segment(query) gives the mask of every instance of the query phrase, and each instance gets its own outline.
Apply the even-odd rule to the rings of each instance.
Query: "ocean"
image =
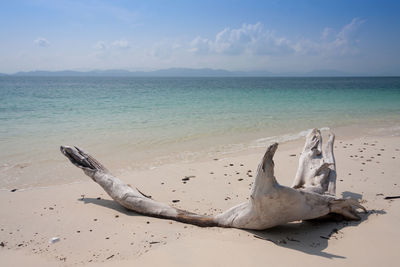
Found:
[[[283,142],[304,136],[307,130],[314,127],[323,128],[351,127],[365,126],[387,128],[400,132],[400,77],[356,77],[332,78],[268,77],[221,78],[93,77],[10,77],[0,77],[0,189],[27,188],[75,181],[75,177],[67,177],[67,161],[59,152],[59,145],[78,145],[117,170],[151,168],[174,161],[190,161],[205,155],[210,156],[264,146],[273,141]]]

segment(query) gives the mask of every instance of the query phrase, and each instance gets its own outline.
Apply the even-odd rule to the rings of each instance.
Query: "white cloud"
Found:
[[[254,54],[269,54],[274,53],[289,52],[293,51],[288,40],[283,37],[277,36],[271,31],[267,31],[263,29],[263,26],[260,22],[255,24],[244,24],[239,28],[234,29],[226,28],[217,33],[214,40],[210,40],[202,37],[197,37],[190,43],[191,47],[190,51],[201,54],[208,52],[232,55],[237,55],[245,53]]]
[[[94,46],[95,49],[100,50],[106,50],[107,48],[107,46],[105,42],[103,41],[98,41]]]
[[[191,39],[175,38],[166,38],[156,40],[152,43],[139,39],[133,44],[131,39],[118,38],[112,39],[99,39],[89,47],[85,47],[85,53],[77,54],[72,50],[68,55],[64,54],[65,68],[91,68],[95,67],[110,68],[143,69],[154,69],[174,67],[185,67],[202,68],[206,67],[236,70],[254,70],[267,69],[274,72],[295,71],[309,70],[319,68],[339,68],[344,70],[354,68],[362,58],[361,56],[354,57],[359,51],[359,33],[363,26],[364,21],[358,18],[350,19],[350,20],[341,27],[321,27],[320,35],[312,37],[308,36],[296,37],[281,34],[280,32],[269,29],[261,23],[245,24],[235,27],[219,28],[213,35],[207,36],[193,35]],[[42,49],[50,59],[43,61],[43,54],[32,66],[39,66],[37,62],[42,62],[40,68],[47,69],[52,67],[51,60],[57,67],[60,61],[59,54],[49,54],[50,50]],[[40,37],[34,41],[35,45],[42,46],[50,46],[49,42],[44,38]]]
[[[333,29],[325,28],[322,34],[322,43],[314,43],[314,47],[313,51],[317,50],[317,51],[326,56],[337,55],[347,55],[356,54],[359,52],[357,46],[358,40],[357,38],[360,26],[366,21],[357,18],[353,18],[351,22],[343,27],[337,34]]]
[[[307,54],[320,55],[329,55],[336,54],[341,55],[354,54],[358,51],[356,45],[358,40],[356,38],[359,28],[365,22],[358,18],[354,18],[350,23],[346,25],[338,32],[333,29],[328,27],[323,30],[319,40],[315,40],[304,38],[294,40],[278,35],[273,31],[265,30],[261,23],[251,24],[244,24],[239,28],[234,29],[226,28],[216,34],[215,39],[209,39],[198,36],[190,42],[190,47],[189,51],[198,54],[217,54],[236,55],[245,54],[258,55],[279,56],[296,54],[303,55]]]
[[[93,46],[96,51],[97,54],[107,54],[119,51],[127,50],[131,47],[128,41],[124,39],[119,39],[121,40],[117,40],[108,43],[103,41],[99,41]]]
[[[121,40],[116,40],[112,42],[108,43],[104,41],[98,41],[94,46],[95,50],[102,53],[110,52],[113,50],[127,50],[131,47],[128,41],[124,40],[125,39],[119,39]]]
[[[189,51],[192,52],[199,54],[205,54],[211,51],[212,42],[209,40],[205,38],[199,36],[190,42],[190,47]]]
[[[40,37],[39,37],[33,41],[34,44],[41,47],[48,47],[50,44],[48,40],[44,38]]]
[[[124,50],[130,48],[130,46],[128,42],[129,41],[127,41],[123,39],[119,40],[117,40],[111,43],[111,47],[116,48],[114,49],[119,49]]]
[[[338,32],[337,38],[343,40],[347,40],[352,39],[357,36],[357,31],[359,28],[365,21],[360,19],[361,18],[353,18],[353,19],[349,24],[345,25],[339,33]]]

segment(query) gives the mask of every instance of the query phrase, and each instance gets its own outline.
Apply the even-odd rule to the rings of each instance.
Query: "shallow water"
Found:
[[[204,154],[221,153],[265,145],[275,140],[282,141],[299,138],[307,129],[315,127],[336,127],[356,125],[383,125],[396,128],[400,120],[400,78],[132,78],[82,77],[0,77],[0,188],[9,188],[13,186],[30,186],[72,181],[74,180],[61,175],[67,163],[58,151],[60,144],[81,146],[102,159],[110,161],[113,168],[141,168],[178,160],[192,160]]]

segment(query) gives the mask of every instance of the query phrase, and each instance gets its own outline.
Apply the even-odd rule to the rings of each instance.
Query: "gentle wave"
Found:
[[[264,147],[272,143],[283,143],[300,139],[306,136],[309,132],[313,130],[314,129],[306,129],[308,130],[301,131],[295,134],[286,134],[279,136],[274,136],[263,138],[258,139],[252,142],[250,146],[250,148],[257,148]],[[328,127],[324,127],[320,128],[320,131],[328,131],[331,129]]]
[[[206,156],[209,158],[215,158],[226,157],[232,154],[235,154],[252,149],[264,148],[271,144],[276,142],[282,144],[287,142],[294,141],[304,138],[313,129],[308,129],[292,134],[286,134],[261,138],[248,142],[227,144],[225,145],[218,145],[208,149],[195,151],[184,151],[163,156],[155,158],[151,165],[145,168],[151,169],[155,169],[164,164],[172,162],[183,162],[187,163],[192,162],[198,159]],[[319,129],[322,131],[328,131],[331,129],[328,127],[323,127]]]

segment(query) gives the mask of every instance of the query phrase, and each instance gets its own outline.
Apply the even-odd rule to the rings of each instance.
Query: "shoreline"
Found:
[[[315,264],[354,266],[354,265],[375,266],[379,263],[393,267],[397,256],[397,241],[400,236],[397,226],[400,221],[400,200],[383,200],[384,196],[399,195],[400,184],[398,180],[400,151],[400,136],[382,135],[366,135],[360,130],[357,137],[344,138],[336,131],[335,153],[338,175],[337,196],[350,196],[361,200],[370,212],[362,215],[361,222],[293,223],[263,231],[247,231],[235,229],[205,228],[138,215],[127,211],[111,200],[101,188],[95,184],[78,169],[68,165],[68,174],[84,181],[77,183],[51,186],[46,188],[12,192],[0,191],[0,200],[4,205],[0,212],[0,240],[5,246],[0,248],[0,256],[8,266],[18,261],[27,266],[34,266],[38,262],[44,266],[73,266],[126,266],[135,264],[148,265],[162,264],[167,266],[186,265],[202,266],[207,265],[258,266],[266,262],[284,266],[292,265],[307,266]],[[250,169],[254,173],[265,148],[256,148],[245,153],[231,154],[215,161],[212,157],[192,162],[177,162],[163,165],[155,169],[127,171],[116,175],[124,181],[135,186],[145,193],[158,200],[183,209],[203,214],[215,214],[246,200],[253,177],[246,175]],[[280,144],[275,158],[276,176],[279,183],[290,186],[297,168],[299,154],[304,143],[304,139]],[[48,244],[49,239],[56,236],[62,240],[54,244]],[[196,176],[185,183],[181,180],[186,176]],[[376,254],[376,246],[380,246],[380,254]]]
[[[87,152],[93,155],[113,170],[115,175],[123,175],[130,172],[150,170],[177,163],[187,163],[211,160],[215,158],[231,157],[257,153],[275,141],[281,144],[292,144],[302,143],[305,136],[310,129],[297,132],[291,132],[275,136],[257,137],[253,134],[244,135],[233,139],[223,140],[224,144],[220,144],[221,138],[219,137],[212,140],[199,140],[195,147],[190,148],[183,146],[182,150],[178,152],[180,145],[176,144],[162,151],[152,150],[145,152],[137,152],[132,148],[121,147],[121,144],[115,144],[115,148],[109,150],[110,145],[99,144],[95,147],[83,147]],[[30,190],[39,187],[45,187],[65,184],[85,182],[78,175],[78,179],[73,178],[68,174],[70,170],[69,162],[59,153],[57,145],[48,155],[43,153],[36,159],[17,161],[13,163],[3,163],[0,169],[2,181],[0,191],[4,191],[16,189],[21,190]],[[363,124],[341,126],[331,128],[339,138],[350,139],[359,136],[374,136],[378,137],[393,136],[400,136],[400,121],[383,122],[379,125]],[[330,127],[322,127],[322,132],[326,131]],[[66,144],[61,141],[59,145],[76,145],[74,144]]]

